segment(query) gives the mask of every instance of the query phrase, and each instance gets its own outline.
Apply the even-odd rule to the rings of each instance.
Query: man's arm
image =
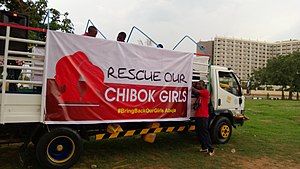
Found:
[[[197,88],[192,87],[192,92],[197,95],[200,95],[202,97],[209,97],[210,93],[209,95],[209,91],[205,89],[206,90],[201,90],[201,93],[200,90],[196,89]]]
[[[198,95],[196,94],[200,94],[200,91],[197,89],[193,87],[192,88],[192,93]]]

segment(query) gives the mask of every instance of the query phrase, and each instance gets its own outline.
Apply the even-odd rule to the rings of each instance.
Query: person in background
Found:
[[[86,32],[82,35],[85,36],[96,37],[98,29],[97,31],[97,28],[94,26],[89,26],[88,31],[89,32]]]
[[[199,99],[200,105],[196,110],[195,115],[195,122],[196,132],[200,140],[201,147],[200,152],[204,152],[209,154],[211,156],[215,155],[214,154],[214,147],[213,147],[209,132],[209,110],[208,105],[210,97],[210,93],[209,92],[205,87],[205,83],[202,79],[200,81],[196,83],[196,87],[192,87],[192,92],[199,95],[198,101]]]
[[[120,32],[117,37],[117,41],[121,42],[125,42],[126,37],[126,33],[124,32]]]
[[[158,44],[157,47],[158,48],[163,48],[163,45],[162,44]]]

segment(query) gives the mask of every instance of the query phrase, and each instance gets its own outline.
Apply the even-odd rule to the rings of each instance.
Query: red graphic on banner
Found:
[[[156,86],[142,85],[107,83],[104,84],[104,74],[102,70],[91,62],[83,52],[77,52],[72,55],[62,57],[56,64],[56,73],[54,79],[47,79],[46,108],[46,121],[84,121],[88,120],[92,121],[111,120],[146,119],[178,118],[183,117],[187,117],[187,107],[188,87],[182,87]]]
[[[99,95],[100,91],[94,89],[101,89],[103,85],[104,81],[104,74],[102,70],[98,67],[92,64],[86,55],[82,52],[76,52],[74,55],[65,56],[58,61],[56,65],[56,70],[55,81],[61,93],[61,99],[65,102],[76,102],[80,101],[85,102],[99,102]]]

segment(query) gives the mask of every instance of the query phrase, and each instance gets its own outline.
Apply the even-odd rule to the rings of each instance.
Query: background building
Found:
[[[274,57],[278,55],[285,55],[294,51],[300,50],[300,40],[293,40],[273,42],[255,41],[251,40],[239,39],[224,37],[215,37],[215,39],[211,41],[200,41],[199,43],[206,48],[212,59],[214,65],[218,65],[228,67],[234,70],[241,80],[248,80],[251,75],[253,71],[266,66],[267,60]],[[197,49],[197,54],[199,51]]]

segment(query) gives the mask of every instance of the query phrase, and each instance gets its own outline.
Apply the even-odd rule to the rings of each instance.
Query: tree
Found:
[[[153,46],[153,44],[151,40],[147,39],[143,42],[141,39],[138,39],[137,42],[138,44],[148,46]]]
[[[5,9],[8,11],[20,13],[25,14],[29,16],[29,26],[34,27],[40,27],[45,28],[48,26],[42,22],[46,19],[48,12],[48,7],[47,9],[48,0],[35,0],[37,1],[29,0],[24,1],[20,0],[0,0],[0,7]],[[74,33],[74,26],[70,19],[67,18],[68,14],[67,12],[63,14],[64,18],[60,19],[62,15],[59,11],[53,8],[50,8],[50,29],[53,30],[58,30],[69,33]],[[42,39],[44,38],[42,34],[36,35],[31,32],[29,34],[30,38],[35,39]]]
[[[250,78],[251,82],[251,84],[250,88],[253,89],[253,88],[255,89],[259,87],[261,85],[265,85],[267,83],[266,78],[266,67],[262,68],[258,70],[255,70],[252,74]]]
[[[282,99],[284,99],[284,91],[287,90],[289,91],[289,99],[292,99],[292,93],[297,91],[297,95],[300,90],[300,52],[296,51],[287,55],[281,55],[271,59],[269,59],[266,67],[254,72],[251,78],[258,86],[263,84],[278,85],[282,86]]]
[[[282,87],[282,99],[284,99],[284,91],[286,88],[288,84],[288,77],[284,75],[286,74],[283,72],[286,72],[285,56],[276,56],[278,57],[268,60],[266,68],[266,80],[268,84],[277,85],[281,85]]]
[[[290,54],[289,65],[290,69],[292,69],[292,78],[290,79],[291,81],[289,93],[289,99],[292,99],[292,92],[297,92],[297,100],[299,100],[300,82],[300,52],[298,51],[297,51]]]

